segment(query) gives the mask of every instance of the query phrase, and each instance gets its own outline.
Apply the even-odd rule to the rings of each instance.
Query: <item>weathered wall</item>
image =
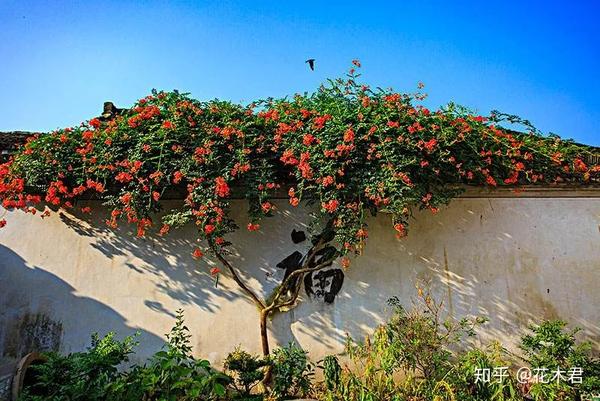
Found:
[[[487,315],[491,320],[486,329],[487,337],[513,342],[528,321],[559,317],[584,328],[587,337],[600,344],[600,191],[568,192],[526,196],[460,198],[434,216],[428,212],[416,213],[408,238],[397,240],[385,214],[369,222],[370,237],[363,256],[354,261],[333,304],[325,304],[322,299],[308,299],[292,312],[275,317],[270,335],[275,344],[295,340],[310,351],[316,361],[325,354],[341,350],[346,332],[360,338],[386,316],[386,299],[397,294],[407,305],[415,294],[416,279],[432,279],[435,290],[453,315]],[[218,363],[238,343],[255,352],[260,350],[256,309],[224,274],[216,289],[205,262],[193,260],[194,226],[177,231],[164,238],[137,239],[125,234],[125,227],[115,233],[105,230],[100,220],[89,222],[67,214],[53,214],[46,219],[11,211],[5,215],[9,225],[0,231],[0,350],[5,358],[32,348],[58,348],[65,352],[81,350],[89,344],[89,333],[115,330],[121,335],[141,331],[140,358],[157,350],[172,324],[175,309],[184,308],[197,353]],[[295,245],[289,236],[292,229],[302,230],[302,212],[280,201],[278,216],[264,221],[260,233],[238,232],[233,238],[238,254],[232,263],[243,266],[252,286],[265,295],[281,278],[284,271],[274,266],[295,250],[306,251],[308,241]],[[244,203],[235,203],[240,224],[244,225]]]

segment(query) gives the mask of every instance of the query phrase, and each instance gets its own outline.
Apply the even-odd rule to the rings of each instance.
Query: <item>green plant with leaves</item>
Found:
[[[314,373],[314,368],[308,357],[308,352],[297,345],[291,342],[287,346],[278,348],[274,350],[271,359],[273,370],[272,392],[277,399],[286,399],[292,396],[306,397],[312,392],[312,380]]]
[[[455,392],[458,400],[481,401],[519,401],[523,400],[516,378],[515,374],[508,369],[512,365],[511,361],[515,357],[509,352],[497,341],[484,348],[474,348],[460,354],[452,372],[449,376],[452,381],[451,385]],[[496,369],[500,369],[501,374],[495,376],[490,373],[490,381],[478,380],[478,375],[485,370],[493,373]]]
[[[251,399],[251,393],[254,388],[259,385],[264,378],[265,374],[263,368],[270,364],[270,360],[249,353],[245,351],[238,346],[235,350],[228,355],[224,362],[224,366],[225,370],[234,380],[232,384],[239,395],[245,399]]]
[[[110,386],[109,399],[126,401],[143,400],[170,401],[217,400],[225,396],[227,387],[231,380],[228,376],[213,369],[207,360],[196,359],[191,355],[190,336],[188,328],[184,324],[183,310],[178,310],[175,325],[167,336],[168,342],[164,350],[156,352],[147,365],[135,367],[121,376]]]
[[[464,185],[494,186],[599,182],[600,166],[590,164],[592,149],[554,136],[542,136],[528,121],[500,113],[482,117],[454,104],[431,111],[419,103],[426,97],[421,91],[405,94],[370,87],[359,82],[358,59],[346,78],[331,80],[312,93],[240,104],[217,100],[202,102],[178,92],[153,92],[111,120],[90,119],[80,125],[31,138],[7,163],[0,165],[0,200],[5,209],[18,209],[33,213],[42,201],[54,208],[75,209],[77,200],[89,196],[100,200],[111,209],[106,221],[111,228],[123,221],[135,224],[140,237],[154,228],[162,235],[189,222],[197,227],[201,246],[192,252],[199,260],[205,252],[212,253],[220,265],[204,264],[215,277],[224,269],[259,309],[259,326],[263,355],[270,353],[267,331],[268,318],[276,312],[295,307],[304,277],[330,265],[331,261],[320,258],[320,252],[333,248],[332,259],[342,255],[342,266],[350,266],[349,255],[361,253],[368,235],[367,217],[385,211],[399,238],[406,236],[409,219],[415,207],[436,212],[464,190]],[[286,278],[268,299],[248,286],[247,277],[229,259],[227,236],[238,227],[230,215],[232,196],[248,200],[248,231],[260,230],[260,219],[274,215],[275,204],[271,200],[283,190],[288,194],[290,204],[295,207],[305,201],[313,210],[307,223],[313,228],[313,245],[301,266]],[[168,190],[179,190],[182,198],[158,221],[155,214],[164,207],[162,200]],[[520,125],[527,132],[516,132],[501,125]],[[91,214],[96,210],[86,206],[80,211]],[[0,216],[0,227],[7,223]]]
[[[323,369],[323,373],[325,385],[328,391],[335,391],[339,387],[342,368],[337,357],[333,355],[328,355],[323,359],[321,369]]]
[[[600,359],[592,355],[592,344],[588,342],[577,343],[576,336],[581,328],[567,329],[567,323],[560,320],[553,320],[530,326],[530,332],[522,337],[520,346],[524,353],[524,358],[531,366],[535,378],[528,388],[529,395],[537,401],[546,401],[580,400],[584,396],[592,394],[600,394]],[[558,372],[562,377],[556,377]]]
[[[25,387],[20,399],[22,401],[83,401],[106,400],[107,389],[119,375],[118,366],[127,361],[137,343],[133,337],[127,337],[122,341],[115,340],[115,336],[112,332],[101,338],[97,334],[93,334],[91,346],[84,352],[73,353],[65,356],[53,352],[46,354],[47,360],[39,365],[31,366],[36,381]]]

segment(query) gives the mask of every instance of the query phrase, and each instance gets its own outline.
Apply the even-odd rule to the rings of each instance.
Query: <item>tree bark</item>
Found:
[[[267,322],[268,316],[268,312],[263,309],[260,312],[260,333],[263,356],[269,356],[270,352],[268,337]]]
[[[270,350],[268,337],[267,322],[269,311],[264,309],[260,310],[260,329],[261,343],[263,355],[264,358],[268,358],[270,355]],[[262,380],[262,386],[266,389],[268,389],[271,381],[272,375],[272,367],[269,363],[265,368],[264,372],[264,376]]]

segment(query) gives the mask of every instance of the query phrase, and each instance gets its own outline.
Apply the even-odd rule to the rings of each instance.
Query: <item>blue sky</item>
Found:
[[[127,107],[154,88],[190,92],[198,99],[218,98],[241,101],[313,90],[327,78],[342,75],[355,57],[363,62],[363,81],[372,85],[412,91],[421,80],[429,94],[426,105],[433,108],[452,100],[485,114],[494,109],[520,115],[533,121],[541,130],[600,146],[600,1],[566,2],[540,1],[430,2],[418,1],[372,2],[302,1],[52,1],[0,0],[0,130],[24,130],[45,131],[75,124],[99,114],[103,101],[112,100],[118,107]],[[316,71],[310,72],[303,60],[316,58]]]

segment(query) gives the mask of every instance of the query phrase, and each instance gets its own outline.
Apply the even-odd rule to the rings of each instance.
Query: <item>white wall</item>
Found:
[[[369,221],[369,239],[363,255],[354,261],[346,273],[343,288],[332,305],[305,297],[299,307],[272,320],[271,342],[283,344],[294,340],[310,351],[314,360],[342,349],[345,333],[361,338],[386,316],[386,300],[395,294],[409,306],[418,279],[430,279],[438,296],[454,316],[483,315],[490,318],[483,340],[498,339],[512,345],[529,321],[560,317],[585,329],[584,336],[600,345],[600,191],[533,191],[520,196],[503,193],[484,195],[475,193],[458,199],[435,215],[425,211],[416,213],[407,238],[396,240],[387,215]],[[0,230],[0,351],[5,357],[23,344],[24,321],[39,319],[62,324],[61,352],[83,350],[89,343],[89,333],[115,330],[122,336],[140,330],[142,334],[138,355],[141,359],[158,349],[172,324],[175,309],[184,307],[196,353],[219,365],[224,357],[237,344],[257,353],[260,349],[256,308],[240,292],[225,273],[215,289],[206,261],[195,261],[190,254],[195,240],[194,227],[187,227],[162,238],[137,239],[125,233],[126,227],[112,233],[97,219],[91,223],[68,214],[53,214],[45,220],[18,212],[6,212],[7,227]],[[244,268],[244,275],[256,290],[265,296],[282,277],[283,271],[273,266],[295,250],[305,251],[308,241],[294,246],[290,238],[291,229],[303,229],[303,211],[280,202],[277,216],[263,221],[261,232],[252,233],[241,230],[231,237],[238,254],[231,263]],[[243,228],[245,205],[237,200],[235,214]]]

